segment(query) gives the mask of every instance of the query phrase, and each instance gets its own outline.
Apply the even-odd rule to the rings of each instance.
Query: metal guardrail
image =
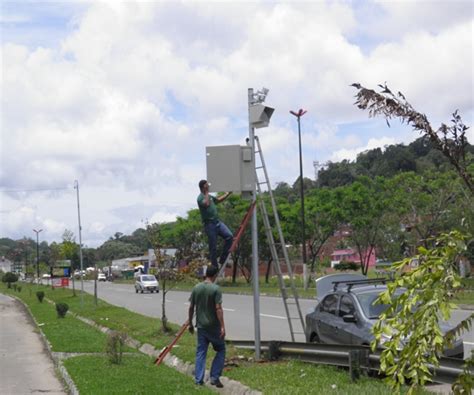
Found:
[[[276,341],[261,341],[261,352],[265,353],[269,359],[286,359],[293,360],[295,359],[307,362],[327,365],[340,366],[349,368],[352,377],[354,377],[353,369],[360,370],[380,371],[380,352],[372,352],[370,348],[366,346],[307,343]],[[433,375],[433,381],[446,384],[452,384],[463,371],[464,360],[441,357],[439,367],[431,365],[428,366]],[[248,340],[227,340],[227,343],[235,347],[244,349],[253,350],[255,349],[254,341]]]

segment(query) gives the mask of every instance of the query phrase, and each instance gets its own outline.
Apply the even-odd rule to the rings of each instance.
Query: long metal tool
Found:
[[[224,263],[219,270],[216,280],[221,274],[224,271],[230,257],[237,247],[240,240],[251,217],[255,207],[255,202],[252,202],[240,225],[238,229],[235,233],[232,244],[229,250],[229,253]],[[189,321],[186,321],[182,326],[171,343],[163,349],[155,360],[155,365],[160,365],[166,356],[171,350],[185,332],[189,326]]]

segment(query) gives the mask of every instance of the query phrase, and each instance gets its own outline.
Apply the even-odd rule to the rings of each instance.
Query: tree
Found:
[[[379,176],[376,180],[372,180],[366,177],[360,177],[356,182],[346,187],[341,195],[342,201],[339,203],[343,212],[344,222],[350,225],[351,230],[350,239],[358,254],[361,264],[361,270],[364,275],[368,272],[371,254],[375,253],[375,249],[382,229],[383,221],[383,217],[386,207],[386,198],[385,179]]]
[[[164,332],[169,332],[168,320],[166,314],[166,293],[176,286],[176,284],[184,279],[186,275],[184,271],[180,271],[173,260],[169,258],[161,252],[162,246],[161,225],[157,223],[153,224],[147,224],[146,228],[150,244],[155,251],[156,267],[156,276],[159,281],[162,294],[162,314],[161,318],[162,324],[162,328]],[[193,272],[191,269],[188,274],[192,276]]]
[[[447,234],[443,234],[432,240],[434,247],[429,250],[421,246],[416,257],[419,262],[418,267],[406,274],[395,279],[379,297],[376,302],[389,305],[373,328],[375,339],[371,346],[374,350],[383,340],[383,349],[380,362],[381,371],[387,375],[387,379],[391,386],[398,393],[402,384],[410,385],[409,395],[417,387],[431,381],[432,375],[427,366],[431,364],[439,367],[439,357],[445,348],[451,344],[458,333],[470,328],[474,314],[446,334],[440,330],[439,319],[448,320],[451,315],[451,311],[455,306],[452,302],[452,295],[461,290],[461,282],[457,270],[457,262],[466,249],[465,238],[461,233],[454,231]],[[458,384],[467,394],[471,393],[470,381],[461,379]],[[392,267],[400,271],[410,262],[411,257],[394,264]],[[406,289],[402,294],[397,294],[400,289]]]

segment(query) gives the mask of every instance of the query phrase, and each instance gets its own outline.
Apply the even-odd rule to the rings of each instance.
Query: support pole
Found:
[[[254,325],[255,347],[255,356],[256,360],[260,360],[260,313],[259,290],[258,250],[257,214],[257,210],[253,210],[252,217],[251,231],[252,243],[252,273],[253,291],[254,313]],[[252,88],[248,88],[249,128],[249,141],[252,153],[252,160],[254,167],[256,167],[255,158],[255,143],[254,128],[250,121],[250,107],[253,103],[254,99],[254,93]],[[257,187],[255,179],[252,195],[252,201],[255,205],[256,199]]]

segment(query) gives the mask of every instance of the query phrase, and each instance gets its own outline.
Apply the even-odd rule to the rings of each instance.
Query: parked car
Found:
[[[136,277],[135,288],[136,293],[140,292],[143,293],[144,291],[148,291],[152,293],[155,292],[159,293],[159,285],[157,280],[155,276],[154,275],[146,274],[142,274]]]
[[[100,281],[104,281],[105,283],[106,279],[106,275],[103,273],[98,273],[97,280]]]
[[[374,304],[374,302],[382,292],[386,290],[387,286],[381,282],[374,279],[369,281],[365,276],[342,274],[340,275],[329,275],[317,280],[316,284],[318,295],[323,295],[314,310],[306,315],[306,342],[312,342],[334,344],[369,345],[374,338],[371,329],[380,316],[389,306],[382,304]],[[464,356],[462,339],[457,338],[453,343],[453,347],[444,350],[444,355],[448,357],[463,358]],[[441,328],[444,333],[453,328],[446,323],[440,323]],[[400,289],[399,294],[405,291]],[[385,340],[390,339],[386,336]],[[318,280],[320,283],[318,288]]]

